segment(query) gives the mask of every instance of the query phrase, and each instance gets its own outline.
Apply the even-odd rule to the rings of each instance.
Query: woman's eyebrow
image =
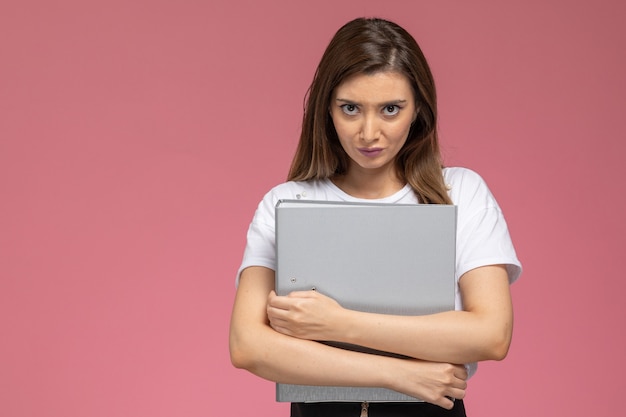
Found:
[[[378,106],[393,105],[400,104],[404,104],[408,101],[403,99],[402,99],[398,99],[396,100],[392,100],[379,103]],[[340,98],[336,98],[336,100],[335,101],[343,103],[359,105],[361,105],[361,103],[357,102],[358,101],[348,99]]]
[[[354,104],[359,104],[356,101],[347,99],[340,98],[336,98],[336,100],[334,101],[340,102]]]

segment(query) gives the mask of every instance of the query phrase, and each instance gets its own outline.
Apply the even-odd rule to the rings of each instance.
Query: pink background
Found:
[[[247,226],[263,192],[284,179],[298,136],[303,97],[323,50],[336,28],[354,17],[377,15],[398,21],[418,39],[430,61],[439,88],[441,137],[447,164],[472,167],[486,178],[505,212],[525,273],[513,287],[517,325],[510,355],[503,363],[484,363],[469,387],[467,406],[472,416],[616,416],[626,370],[624,362],[625,281],[619,268],[625,246],[624,113],[626,106],[626,7],[623,1],[371,1],[146,1],[22,0],[1,2],[0,11],[0,416],[287,416],[287,405],[274,403],[274,385],[230,366],[227,337],[236,270],[241,258]]]

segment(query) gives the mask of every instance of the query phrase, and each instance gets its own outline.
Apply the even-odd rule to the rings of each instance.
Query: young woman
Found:
[[[435,86],[427,63],[415,40],[397,24],[379,19],[357,19],[344,25],[333,37],[322,58],[308,93],[300,140],[287,181],[268,192],[259,205],[249,229],[244,257],[238,276],[238,288],[231,320],[230,349],[233,364],[274,382],[308,385],[384,387],[424,400],[416,403],[318,403],[292,404],[292,416],[358,416],[368,412],[370,416],[465,416],[463,401],[468,379],[476,370],[476,361],[504,359],[512,336],[513,316],[509,286],[521,272],[502,212],[481,177],[466,168],[442,168],[436,127],[437,117]],[[274,293],[275,248],[274,243],[274,206],[279,199],[298,199],[423,204],[454,204],[458,206],[456,278],[457,282],[456,310],[425,316],[395,316],[364,313],[345,309],[334,300],[315,291],[295,292],[283,297]],[[401,354],[414,359],[402,359],[355,352],[327,346],[315,340],[333,340]]]

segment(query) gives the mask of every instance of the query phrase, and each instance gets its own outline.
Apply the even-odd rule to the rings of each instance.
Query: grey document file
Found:
[[[276,248],[277,254],[276,291],[280,296],[295,291],[314,289],[337,300],[343,307],[354,310],[392,315],[422,315],[451,310],[455,307],[456,206],[448,205],[355,203],[297,200],[280,200],[276,207]],[[359,401],[421,401],[416,398],[383,388],[351,387],[332,387],[276,384],[276,400],[282,402]],[[342,348],[362,351],[373,354],[396,355],[351,345],[323,342]]]

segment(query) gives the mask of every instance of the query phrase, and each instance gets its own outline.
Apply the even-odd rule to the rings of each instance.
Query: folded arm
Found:
[[[274,271],[261,267],[250,267],[242,272],[231,319],[230,338],[230,353],[233,364],[271,381],[305,385],[382,387],[395,390],[450,409],[453,403],[446,397],[464,398],[467,374],[463,366],[417,360],[398,359],[349,351],[332,347],[304,338],[292,337],[275,330],[270,326],[267,314],[268,308],[268,297],[274,289]]]

